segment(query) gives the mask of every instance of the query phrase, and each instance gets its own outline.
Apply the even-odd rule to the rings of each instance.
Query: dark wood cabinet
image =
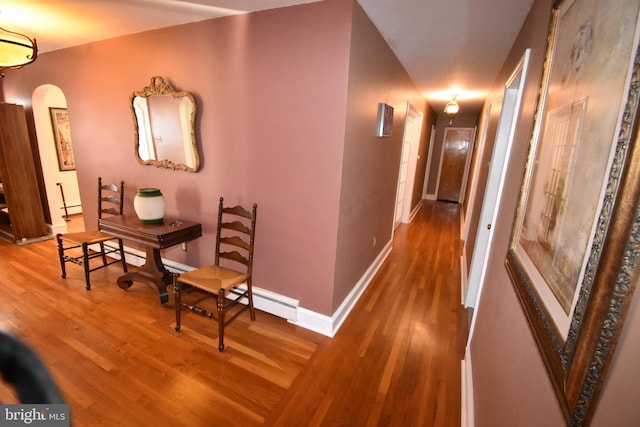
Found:
[[[0,103],[0,233],[0,237],[4,238],[19,244],[48,237],[40,194],[24,109],[21,105]]]

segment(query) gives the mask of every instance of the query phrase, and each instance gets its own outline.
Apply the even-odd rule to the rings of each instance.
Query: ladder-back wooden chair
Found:
[[[224,350],[224,328],[248,308],[251,320],[255,321],[255,312],[253,304],[252,281],[254,243],[257,205],[253,204],[252,211],[247,210],[241,206],[224,207],[222,196],[219,200],[219,207],[215,249],[214,264],[178,275],[174,275],[174,283],[176,318],[176,332],[181,328],[181,311],[183,307],[217,321],[219,334],[219,352]],[[221,259],[223,261],[226,266],[221,265]],[[209,306],[204,305],[209,301]]]
[[[97,230],[88,231],[60,234],[56,235],[62,274],[62,278],[66,278],[66,263],[73,263],[84,267],[86,289],[90,291],[90,273],[120,261],[126,274],[127,268],[122,240]],[[122,180],[119,186],[115,184],[102,184],[102,180],[99,176],[98,181],[98,219],[106,215],[123,215],[124,182]],[[114,241],[118,245],[111,247],[104,246],[107,241]],[[120,259],[106,257],[115,253],[119,255]],[[98,257],[101,261],[90,262]]]

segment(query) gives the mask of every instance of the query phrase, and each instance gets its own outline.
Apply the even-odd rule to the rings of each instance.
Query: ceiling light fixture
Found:
[[[459,106],[456,99],[458,95],[456,95],[447,103],[444,109],[444,111],[449,117],[449,125],[452,125],[453,121],[453,117],[457,114],[459,110]]]
[[[15,32],[10,31],[0,27],[0,77],[4,77],[4,70],[20,68],[35,61],[38,53],[36,40]]]

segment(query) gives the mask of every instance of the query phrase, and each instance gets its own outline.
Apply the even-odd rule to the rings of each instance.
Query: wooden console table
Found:
[[[159,250],[198,238],[203,234],[201,224],[174,218],[165,218],[163,223],[153,224],[143,224],[135,214],[130,214],[99,219],[98,223],[100,231],[122,239],[139,243],[145,246],[146,252],[146,262],[139,270],[127,273],[117,279],[117,285],[122,289],[126,290],[136,281],[144,281],[154,286],[158,289],[161,305],[168,302],[167,286],[172,283],[172,273],[164,267]]]

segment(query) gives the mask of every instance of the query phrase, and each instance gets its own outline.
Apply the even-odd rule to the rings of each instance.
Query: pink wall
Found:
[[[422,155],[418,169],[424,174],[429,137],[426,131],[431,129],[432,115],[427,113],[427,104],[393,53],[360,6],[356,4],[354,10],[351,46],[345,141],[340,199],[338,238],[333,309],[337,308],[391,238],[403,133],[408,101],[424,114],[420,151]],[[381,138],[375,136],[378,105],[382,101],[394,107],[394,115],[392,136]],[[423,181],[416,181],[420,194]],[[417,205],[422,199],[416,199],[412,206]],[[374,237],[377,243],[373,245]]]
[[[167,215],[203,222],[204,236],[188,245],[188,253],[175,248],[164,251],[162,256],[193,267],[211,263],[218,198],[223,195],[229,203],[258,204],[254,285],[300,300],[301,307],[330,316],[376,256],[371,249],[371,235],[377,235],[381,244],[389,239],[397,176],[399,148],[407,99],[424,112],[426,105],[393,54],[355,1],[329,0],[322,2],[212,20],[146,32],[43,54],[25,69],[8,72],[2,83],[6,100],[30,107],[30,96],[39,85],[49,83],[61,88],[67,99],[86,224],[95,224],[95,180],[100,174],[106,181],[125,179],[127,206],[131,209],[136,187],[160,187],[168,203]],[[202,170],[194,174],[139,165],[134,158],[134,132],[128,96],[150,83],[151,76],[162,76],[178,90],[191,91],[199,105],[196,123]],[[384,142],[373,137],[376,109],[384,94],[397,108],[393,139]],[[354,40],[383,69],[350,67],[349,61],[366,62],[350,47],[354,7],[357,30]],[[347,224],[356,220],[369,228],[358,231],[369,236],[365,251],[352,233],[339,231],[338,223]],[[370,154],[362,145],[379,148]],[[366,156],[352,156],[363,147]],[[354,90],[353,81],[362,81]]]
[[[529,72],[527,77],[521,113],[509,161],[502,201],[498,215],[485,281],[478,310],[476,327],[470,350],[473,373],[475,425],[479,427],[519,426],[523,427],[562,426],[566,424],[536,344],[504,265],[505,257],[525,163],[533,120],[533,114],[542,66],[552,0],[536,0],[486,103],[494,105],[489,126],[487,141],[492,141],[499,117],[504,83],[527,48],[531,48]],[[640,317],[638,313],[640,293],[636,293],[618,348],[610,368],[593,421],[592,426],[633,426],[640,422],[638,403],[640,396],[640,365],[637,360],[640,349]]]
[[[95,181],[100,174],[107,181],[125,179],[127,207],[131,209],[136,187],[158,186],[168,201],[167,215],[203,222],[204,236],[189,244],[188,253],[176,248],[164,251],[163,256],[195,267],[211,263],[218,199],[222,194],[229,203],[258,203],[255,285],[298,299],[305,308],[328,315],[332,313],[339,196],[343,153],[352,2],[329,1],[213,20],[142,33],[43,54],[32,65],[9,73],[2,83],[6,100],[30,106],[30,96],[37,87],[48,82],[61,88],[67,99],[86,223],[95,224]],[[197,136],[201,149],[202,171],[192,174],[140,165],[135,161],[132,116],[128,103],[131,92],[144,88],[156,74],[162,76],[179,90],[192,91],[198,105]]]

